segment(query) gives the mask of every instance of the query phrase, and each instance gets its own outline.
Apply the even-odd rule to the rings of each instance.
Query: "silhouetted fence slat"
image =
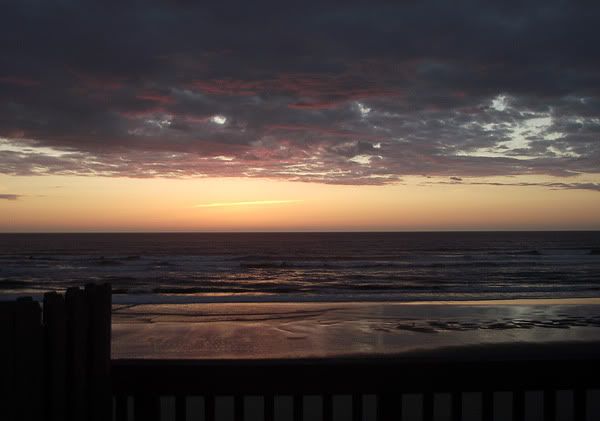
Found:
[[[159,396],[155,395],[141,395],[135,396],[134,403],[134,416],[135,420],[146,421],[159,421],[160,413],[160,400]]]
[[[454,391],[451,395],[451,417],[452,421],[460,421],[462,418],[462,392],[458,391]]]
[[[488,420],[493,421],[494,401],[494,395],[493,391],[489,390],[485,390],[482,394],[482,420]]]
[[[29,299],[20,299],[16,301],[15,312],[15,376],[16,412],[17,419],[24,421],[38,421],[44,419],[44,406],[45,402],[43,386],[44,359],[43,348],[43,335],[40,304]]]
[[[323,395],[322,399],[323,421],[332,421],[333,419],[333,414],[332,395],[328,393]]]
[[[187,419],[187,410],[186,397],[182,395],[177,395],[175,398],[175,408],[176,414],[175,421],[186,421]]]
[[[11,302],[2,302],[0,305],[0,334],[3,339],[0,345],[0,370],[2,374],[0,377],[0,407],[7,420],[12,421],[15,417],[15,391],[14,387],[15,371],[15,350],[14,346],[15,324],[15,303]]]
[[[295,394],[293,397],[293,420],[296,421],[303,421],[304,405],[303,395],[299,394]]]
[[[544,421],[556,421],[556,391],[552,390],[545,390],[543,395],[544,405]]]
[[[204,398],[204,402],[205,420],[208,421],[215,421],[215,396],[211,394],[209,395],[205,395]]]
[[[426,421],[433,421],[434,417],[434,395],[432,392],[428,392],[423,395],[423,420]]]
[[[78,288],[69,288],[66,293],[65,300],[66,300],[68,333],[67,342],[67,356],[68,400],[69,416],[71,420],[88,419],[88,385],[87,376],[88,340],[87,336],[88,332],[88,313],[85,300],[84,292]]]
[[[274,421],[274,405],[275,403],[273,394],[268,394],[264,396],[264,420],[267,421]]]
[[[586,390],[579,387],[574,391],[574,421],[586,421],[586,411],[587,401]]]
[[[67,394],[66,389],[67,383],[66,366],[67,362],[66,357],[66,307],[64,297],[57,293],[46,293],[44,297],[43,316],[45,330],[46,350],[46,406],[48,419],[54,421],[61,421],[66,419],[66,412]]]
[[[362,421],[363,417],[363,395],[361,394],[353,394],[352,397],[352,409],[353,413],[352,417],[353,421]]]
[[[399,397],[389,393],[385,393],[378,395],[377,406],[378,416],[378,420],[383,421],[393,421],[401,419],[402,407],[402,401]]]
[[[85,288],[85,297],[88,314],[89,331],[88,340],[88,354],[87,369],[89,378],[88,399],[90,421],[104,421],[111,418],[112,406],[112,401],[110,379],[110,357],[111,323],[111,292],[110,285],[102,285],[88,284]]]
[[[115,415],[116,421],[127,421],[128,417],[128,413],[127,396],[121,395],[115,396]]]
[[[513,421],[524,421],[525,413],[525,390],[515,390],[513,393],[512,407],[513,411]]]
[[[234,421],[243,421],[244,419],[244,396],[242,395],[235,395],[234,398]]]

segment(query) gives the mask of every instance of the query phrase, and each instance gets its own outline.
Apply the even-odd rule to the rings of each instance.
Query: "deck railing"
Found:
[[[600,386],[600,359],[568,361],[563,360],[483,362],[403,362],[392,360],[313,360],[226,361],[174,361],[122,360],[113,362],[113,392],[116,397],[116,421],[129,420],[128,415],[135,414],[135,420],[159,421],[161,397],[174,397],[175,421],[188,420],[187,408],[191,397],[203,396],[203,418],[207,421],[215,421],[215,398],[220,395],[233,397],[233,420],[244,421],[245,397],[263,397],[263,420],[275,421],[275,396],[291,396],[293,400],[293,421],[313,420],[303,415],[303,398],[316,395],[321,395],[320,413],[323,421],[333,420],[332,395],[345,395],[351,397],[350,420],[376,419],[380,421],[398,421],[402,419],[403,405],[402,394],[421,394],[421,420],[432,421],[436,412],[436,397],[440,394],[450,394],[450,420],[463,420],[463,392],[481,392],[480,420],[493,421],[496,392],[511,392],[510,412],[514,421],[526,420],[525,395],[527,391],[541,391],[543,395],[543,419],[555,421],[557,413],[557,391],[572,391],[572,405],[569,419],[580,421],[589,419],[586,414],[588,392]],[[363,403],[367,396],[376,398],[376,415],[368,418]]]

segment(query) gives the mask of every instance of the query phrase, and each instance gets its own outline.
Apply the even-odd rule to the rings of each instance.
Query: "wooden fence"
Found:
[[[399,421],[403,419],[403,394],[417,394],[421,396],[421,420],[433,421],[436,407],[435,396],[450,394],[451,421],[464,420],[463,392],[479,392],[481,396],[480,420],[485,421],[527,421],[525,399],[527,391],[540,391],[543,395],[543,420],[551,421],[557,420],[557,391],[571,391],[573,399],[571,412],[567,419],[577,421],[594,420],[587,414],[589,390],[600,388],[600,355],[599,358],[580,360],[545,360],[481,362],[404,362],[393,359],[299,360],[236,361],[118,360],[113,362],[113,392],[116,397],[116,421],[134,420],[159,421],[161,397],[174,397],[175,421],[191,420],[187,410],[192,396],[203,398],[202,418],[206,421],[220,420],[215,411],[216,396],[233,396],[233,421],[246,420],[244,407],[247,397],[262,397],[264,421],[276,421],[275,396],[292,396],[294,421],[314,421],[305,414],[303,401],[308,396],[321,396],[320,419],[330,421],[334,419],[332,395],[345,395],[351,398],[351,411],[348,420],[361,421],[365,420],[364,401],[366,396],[376,396],[376,420],[381,421]],[[507,405],[495,399],[495,392],[508,392],[511,396],[508,411],[511,415],[506,418],[494,418],[494,405]]]
[[[110,285],[100,285],[88,284],[85,289],[69,288],[64,295],[56,293],[45,293],[42,307],[30,298],[22,298],[12,302],[0,302],[0,337],[2,341],[0,348],[0,419],[8,421],[80,421],[104,421],[112,419],[112,402],[110,377],[111,291]]]

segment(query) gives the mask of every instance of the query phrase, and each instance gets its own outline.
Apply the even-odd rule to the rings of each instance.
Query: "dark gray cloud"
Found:
[[[456,177],[538,174],[563,176],[600,172],[600,56],[595,47],[599,42],[600,3],[562,0],[484,3],[477,1],[323,2],[229,1],[198,4],[190,1],[74,1],[11,0],[2,3],[0,48],[0,174],[68,174],[141,177],[254,176],[344,184],[379,184],[396,182],[405,174]]]
[[[0,200],[7,200],[14,201],[20,198],[22,196],[15,194],[0,194]]]

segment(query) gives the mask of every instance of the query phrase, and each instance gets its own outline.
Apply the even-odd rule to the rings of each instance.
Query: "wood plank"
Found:
[[[86,307],[84,294],[82,290],[78,288],[69,288],[65,295],[65,299],[67,315],[67,405],[68,419],[71,421],[88,420],[88,383],[87,376],[88,344],[88,312]]]
[[[89,381],[88,398],[90,421],[102,421],[110,419],[111,409],[110,368],[111,318],[111,288],[109,284],[99,285],[88,283],[85,287],[85,299],[89,317],[88,344],[88,369]]]
[[[62,421],[66,419],[66,404],[67,400],[66,389],[66,308],[63,296],[54,292],[44,294],[44,304],[43,308],[46,349],[46,402],[47,418],[52,421]]]
[[[43,331],[41,321],[41,309],[39,303],[33,301],[29,298],[17,300],[15,308],[15,393],[16,412],[18,420],[29,421],[44,420],[44,409],[45,403],[43,381],[44,362],[43,345]]]
[[[0,377],[0,409],[5,420],[10,421],[15,420],[15,389],[14,385],[15,379],[15,374],[14,370],[15,366],[15,303],[11,302],[0,302],[0,336],[1,340],[0,347],[0,371],[2,374]]]

